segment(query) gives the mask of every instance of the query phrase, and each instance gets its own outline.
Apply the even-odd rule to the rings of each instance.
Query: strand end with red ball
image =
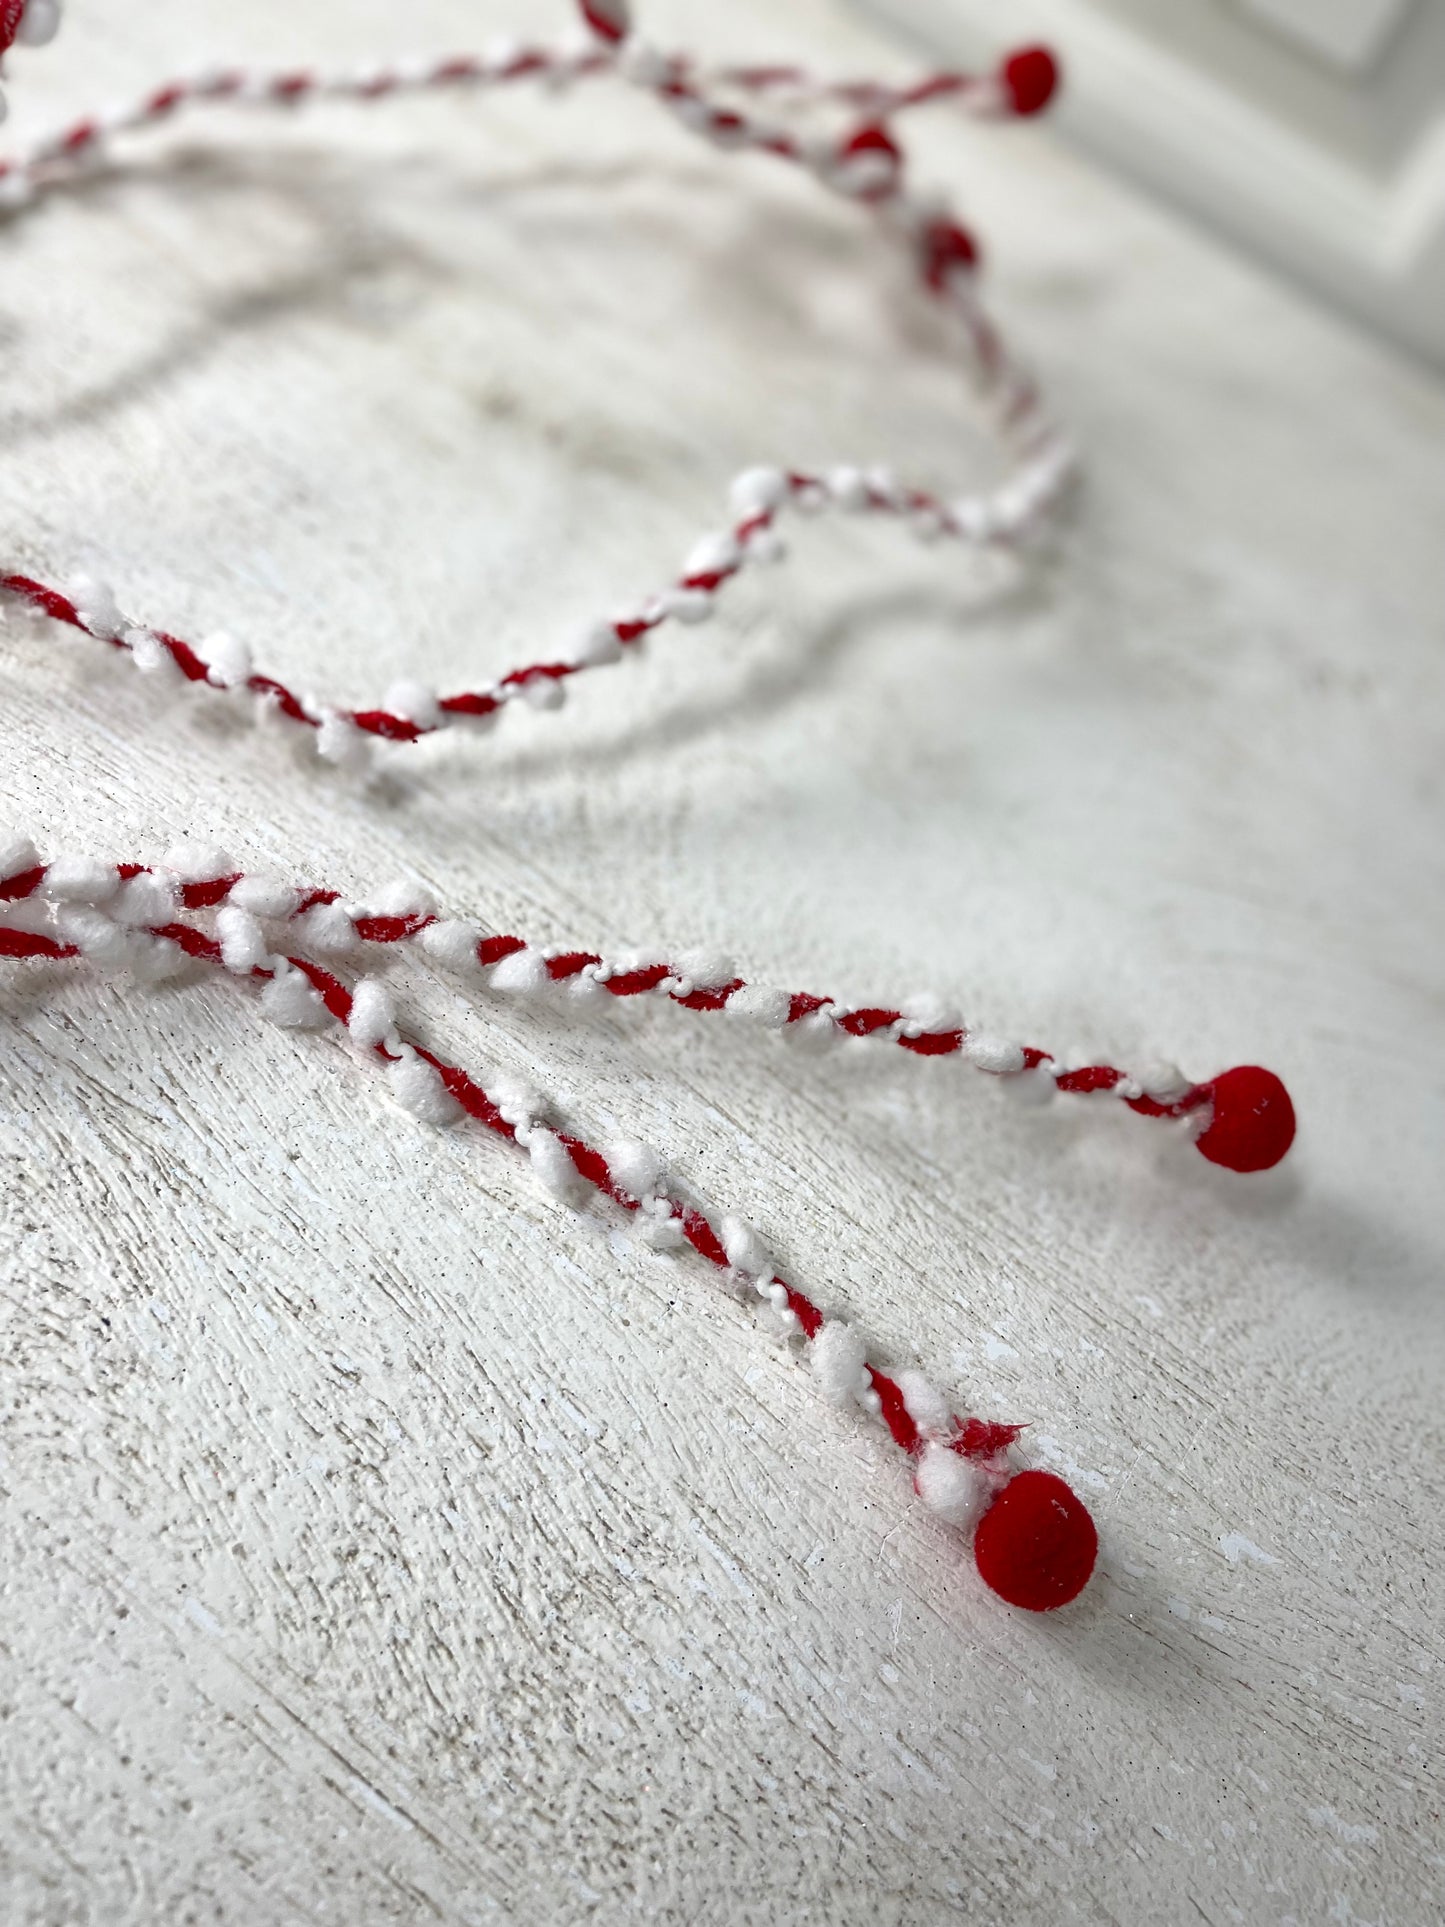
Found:
[[[1212,1105],[1210,1121],[1194,1142],[1204,1158],[1225,1168],[1246,1174],[1264,1171],[1277,1165],[1290,1149],[1297,1129],[1293,1103],[1283,1082],[1276,1074],[1258,1065],[1244,1065],[1223,1072],[1205,1087]]]
[[[1031,1612],[1051,1612],[1071,1602],[1082,1592],[1094,1570],[1098,1548],[1097,1531],[1089,1511],[1069,1486],[1053,1473],[1031,1468],[1015,1475],[1001,1490],[980,1520],[974,1536],[975,1562],[986,1585],[1007,1603]]]

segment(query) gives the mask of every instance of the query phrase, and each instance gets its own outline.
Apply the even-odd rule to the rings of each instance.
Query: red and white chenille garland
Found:
[[[540,945],[441,911],[412,886],[391,887],[360,903],[331,888],[246,874],[222,850],[182,844],[159,865],[38,854],[27,838],[0,839],[0,959],[85,962],[148,984],[206,966],[259,985],[262,1011],[286,1027],[338,1030],[385,1071],[395,1100],[429,1125],[474,1122],[525,1151],[543,1188],[569,1205],[599,1199],[628,1214],[647,1244],[697,1252],[786,1339],[800,1341],[828,1398],[880,1421],[909,1460],[918,1496],[949,1525],[970,1531],[980,1575],[1007,1602],[1039,1612],[1076,1598],[1094,1569],[1098,1538],[1087,1508],[1054,1473],[1009,1464],[1022,1427],[959,1414],[917,1371],[880,1368],[856,1329],[779,1275],[759,1231],[708,1203],[640,1143],[592,1144],[531,1088],[502,1073],[478,1079],[428,1050],[398,1022],[392,989],[376,974],[347,983],[338,967],[402,944],[489,994],[562,998],[581,1007],[646,995],[703,1016],[722,1012],[809,1042],[883,1041],[919,1057],[953,1057],[1041,1096],[1111,1094],[1141,1115],[1178,1122],[1208,1160],[1240,1172],[1266,1170],[1286,1155],[1296,1127],[1288,1093],[1273,1072],[1243,1065],[1196,1084],[1166,1065],[1130,1074],[1108,1063],[1066,1064],[1047,1051],[978,1032],[940,1001],[862,1007],[745,980],[731,960],[699,954],[612,956],[565,944]],[[404,681],[367,708],[320,700],[257,670],[243,641],[218,635],[194,643],[125,614],[109,587],[74,577],[51,581],[0,560],[0,593],[127,656],[143,674],[248,696],[260,711],[312,732],[321,758],[349,768],[363,764],[371,738],[406,745],[448,726],[489,722],[513,699],[555,708],[575,674],[616,662],[669,621],[691,626],[711,616],[724,588],[748,566],[778,559],[783,515],[831,509],[894,517],[922,538],[1011,551],[1028,543],[1071,480],[1073,453],[976,299],[976,243],[946,206],[911,191],[893,122],[902,110],[945,99],[982,118],[1039,112],[1056,86],[1054,61],[1038,47],[1012,54],[992,76],[938,73],[902,87],[867,81],[819,82],[792,65],[703,69],[686,57],[656,53],[635,36],[625,0],[578,0],[588,34],[574,47],[498,46],[486,52],[328,76],[306,70],[257,75],[230,69],[157,88],[129,109],[86,118],[0,167],[0,216],[30,207],[124,135],[197,104],[294,107],[320,98],[375,102],[415,88],[481,88],[530,78],[553,87],[613,75],[650,94],[716,147],[757,151],[805,168],[827,189],[861,205],[911,251],[923,288],[957,318],[971,373],[1014,466],[992,492],[951,498],[901,482],[881,467],[752,468],[733,482],[727,521],[701,540],[668,583],[623,613],[600,620],[551,656],[450,696]],[[59,0],[0,0],[0,52],[53,37]],[[850,115],[844,134],[799,132],[777,109]]]

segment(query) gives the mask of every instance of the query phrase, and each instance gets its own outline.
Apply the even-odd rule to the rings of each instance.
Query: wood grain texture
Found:
[[[9,969],[0,988],[2,1917],[18,1926],[537,1921],[1429,1924],[1441,1915],[1441,771],[1443,394],[1056,151],[1042,132],[972,133],[940,118],[914,140],[992,234],[994,295],[1087,443],[1091,480],[1056,556],[1027,584],[985,584],[878,531],[803,529],[792,569],[740,589],[721,621],[582,686],[569,710],[402,754],[362,797],[202,698],[158,717],[142,680],[71,637],[12,620],[0,633],[0,803],[55,846],[153,854],[183,828],[359,891],[396,873],[543,941],[721,943],[761,977],[860,998],[933,985],[1006,1031],[1209,1071],[1259,1059],[1290,1081],[1304,1125],[1289,1169],[1242,1184],[1111,1108],[1024,1113],[978,1079],[874,1049],[806,1059],[733,1026],[622,1007],[597,1024],[479,1005],[399,960],[402,998],[439,1045],[527,1069],[588,1127],[633,1130],[762,1227],[803,1282],[983,1412],[1033,1421],[1029,1451],[1077,1480],[1101,1519],[1104,1570],[1078,1608],[1035,1623],[990,1601],[881,1441],[838,1418],[706,1275],[544,1200],[506,1148],[411,1126],[337,1044],[273,1031],[234,985],[132,993],[64,969]],[[942,342],[851,219],[760,164],[713,161],[633,100],[604,94],[190,124],[0,236],[0,491],[7,555],[45,573],[90,565],[137,611],[190,635],[225,625],[302,682],[360,699],[404,669],[450,681],[509,663],[662,578],[746,461],[884,459],[947,483],[980,465]],[[67,38],[13,89],[22,128],[223,52],[355,59],[534,19],[497,5],[174,1],[109,16],[77,3]],[[888,51],[815,0],[649,9],[657,37],[875,66]]]

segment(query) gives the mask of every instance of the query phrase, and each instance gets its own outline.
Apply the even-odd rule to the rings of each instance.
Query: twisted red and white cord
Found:
[[[848,1004],[832,998],[769,987],[741,977],[732,959],[694,952],[672,958],[643,954],[615,957],[560,944],[540,946],[465,918],[443,917],[427,893],[408,883],[391,886],[359,903],[332,889],[244,874],[223,849],[195,844],[177,846],[158,869],[80,856],[37,866],[28,862],[29,843],[16,839],[9,859],[0,852],[0,902],[27,900],[107,909],[139,878],[153,879],[173,911],[217,909],[217,932],[226,962],[259,961],[272,949],[270,930],[282,926],[288,941],[329,958],[353,957],[364,950],[414,944],[433,963],[508,997],[565,998],[574,1005],[651,996],[698,1015],[725,1012],[765,1030],[819,1046],[850,1039],[886,1042],[921,1058],[955,1057],[994,1078],[1023,1081],[1031,1096],[1112,1095],[1141,1116],[1188,1122],[1198,1151],[1210,1161],[1241,1172],[1269,1169],[1286,1155],[1296,1130],[1293,1105],[1279,1077],[1260,1066],[1237,1066],[1196,1084],[1165,1063],[1136,1076],[1107,1063],[1068,1064],[1048,1051],[975,1029],[937,999],[912,999],[907,1008]],[[148,900],[149,882],[129,891]]]
[[[1053,89],[1053,64],[1040,48],[1012,55],[995,76],[934,75],[903,89],[851,83],[801,88],[794,69],[733,69],[707,80],[686,60],[657,53],[631,40],[606,7],[582,8],[594,36],[578,50],[507,45],[484,53],[328,76],[308,70],[252,75],[234,70],[167,84],[125,110],[87,117],[0,167],[0,211],[18,209],[102,152],[116,135],[165,121],[186,105],[225,102],[293,108],[324,97],[376,102],[410,89],[492,85],[527,79],[554,83],[617,74],[658,99],[690,130],[722,149],[751,149],[805,168],[827,189],[868,209],[910,252],[923,287],[959,322],[972,376],[1014,466],[992,490],[952,498],[903,482],[883,467],[836,466],[820,471],[759,466],[733,482],[728,521],[700,539],[670,582],[618,615],[597,621],[550,655],[475,687],[444,696],[414,679],[397,682],[374,704],[353,708],[311,696],[256,668],[245,643],[225,636],[192,643],[124,613],[109,588],[90,582],[47,582],[20,568],[0,566],[0,588],[35,610],[127,654],[143,672],[244,693],[287,721],[312,729],[322,757],[352,767],[363,758],[368,737],[406,744],[454,725],[486,723],[519,697],[543,709],[559,705],[573,676],[618,661],[668,622],[695,626],[712,616],[723,590],[749,566],[779,559],[782,516],[831,508],[900,520],[922,540],[1015,552],[1036,533],[1072,478],[1073,450],[1046,414],[1033,380],[1014,361],[975,296],[976,245],[964,226],[942,205],[907,188],[904,155],[888,125],[891,115],[930,100],[952,98],[988,116],[1036,112]],[[810,135],[718,100],[717,87],[770,95],[787,76],[804,101],[839,101],[867,116],[840,134]]]
[[[238,927],[213,937],[177,913],[188,886],[133,865],[100,905],[40,894],[56,878],[31,848],[11,842],[0,868],[0,957],[49,960],[84,959],[152,982],[199,962],[265,985],[261,1005],[274,1022],[297,1029],[341,1028],[362,1053],[386,1066],[394,1099],[425,1123],[445,1127],[466,1117],[524,1150],[543,1189],[573,1207],[588,1192],[598,1193],[632,1217],[644,1242],[664,1251],[689,1247],[725,1276],[738,1297],[755,1296],[780,1334],[803,1339],[819,1386],[833,1403],[879,1419],[910,1462],[916,1492],[948,1525],[972,1532],[976,1562],[984,1581],[1009,1603],[1034,1611],[1051,1610],[1078,1596],[1094,1568],[1098,1538],[1088,1511],[1061,1478],[1041,1470],[1012,1471],[1006,1457],[1023,1428],[957,1414],[921,1373],[884,1370],[870,1360],[861,1334],[781,1276],[757,1228],[703,1200],[647,1147],[630,1140],[599,1147],[559,1120],[545,1098],[512,1076],[493,1075],[484,1082],[423,1046],[399,1027],[390,989],[375,977],[349,985],[331,969],[298,954],[258,949]]]

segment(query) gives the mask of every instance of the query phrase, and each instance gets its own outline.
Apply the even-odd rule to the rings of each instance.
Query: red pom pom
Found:
[[[1283,1083],[1273,1072],[1258,1066],[1238,1066],[1222,1073],[1206,1087],[1214,1104],[1212,1120],[1196,1141],[1198,1150],[1210,1161],[1237,1172],[1254,1172],[1272,1168],[1287,1154],[1296,1132],[1295,1108]]]
[[[25,0],[0,0],[0,53],[5,52],[14,42],[25,8]]]
[[[974,1543],[975,1559],[984,1582],[1009,1604],[1034,1612],[1049,1611],[1067,1604],[1083,1590],[1094,1568],[1099,1540],[1089,1511],[1062,1479],[1042,1470],[1027,1470],[1016,1475],[1000,1492],[977,1526]]]
[[[1018,50],[1007,58],[1000,68],[999,77],[1011,100],[1014,112],[1022,117],[1038,113],[1049,103],[1059,83],[1059,68],[1054,56],[1046,47],[1036,46]]]

